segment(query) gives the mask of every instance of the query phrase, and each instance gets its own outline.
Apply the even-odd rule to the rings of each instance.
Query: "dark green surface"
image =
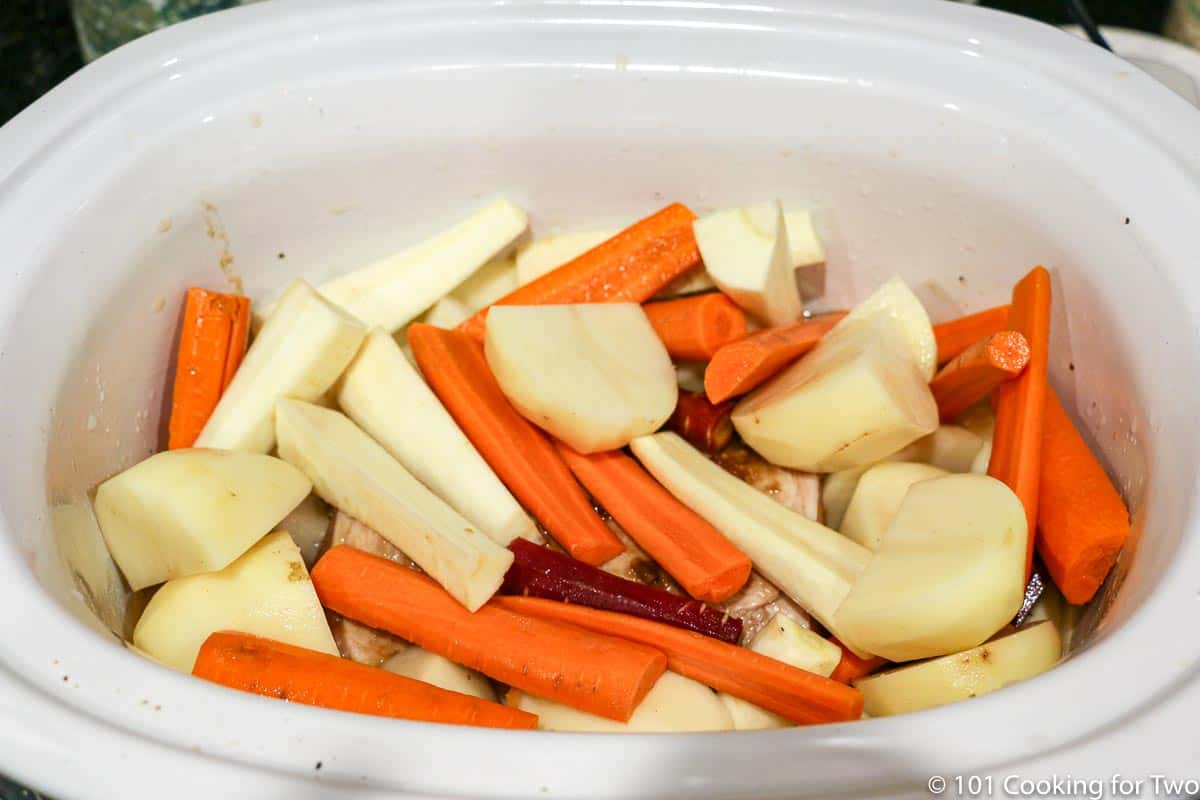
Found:
[[[39,96],[79,68],[82,63],[67,0],[0,0],[0,124],[6,121]],[[1156,31],[1160,29],[1167,5],[1166,0],[1089,0],[1088,5],[1099,24]],[[1056,24],[1069,22],[1060,0],[985,0],[984,5],[1036,17]],[[0,777],[0,800],[35,800],[38,796]],[[220,0],[214,0],[214,6],[221,5]]]

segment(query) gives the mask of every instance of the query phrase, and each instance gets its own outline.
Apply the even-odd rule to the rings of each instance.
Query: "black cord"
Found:
[[[1085,6],[1082,0],[1065,0],[1067,11],[1076,24],[1080,26],[1091,41],[1095,44],[1111,52],[1112,49],[1104,37]]]

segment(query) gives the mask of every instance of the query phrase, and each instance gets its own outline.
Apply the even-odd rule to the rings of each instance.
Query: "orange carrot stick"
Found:
[[[573,557],[596,566],[624,552],[624,546],[598,515],[548,438],[512,407],[489,369],[481,345],[464,332],[447,330],[416,323],[408,328],[408,341],[427,381],[475,447],[514,495]]]
[[[311,578],[322,604],[337,613],[374,628],[382,629],[499,681],[578,709],[626,722],[647,692],[666,669],[666,657],[657,649],[550,621],[526,616],[517,611],[496,606],[493,600],[472,614],[430,578],[384,558],[344,545],[329,550],[312,569]]]
[[[938,349],[938,362],[943,364],[956,357],[969,347],[985,337],[1005,329],[1008,325],[1009,306],[999,306],[933,326]]]
[[[790,363],[815,347],[825,333],[845,316],[845,312],[837,312],[792,324],[763,330],[723,347],[713,355],[705,373],[705,390],[711,403],[717,404],[731,397],[747,393],[774,375]]]
[[[1000,384],[995,391],[996,421],[988,474],[1006,483],[1023,503],[1028,520],[1027,579],[1031,571],[1038,509],[1044,413],[1048,388],[1047,379],[1051,301],[1050,275],[1043,266],[1034,269],[1014,287],[1013,300],[1008,327],[1023,334],[1029,344],[1029,363],[1020,376]]]
[[[647,303],[643,307],[655,331],[672,357],[707,361],[722,347],[746,336],[746,318],[742,309],[720,291],[703,294],[671,300]]]
[[[168,449],[191,448],[240,364],[247,346],[250,320],[250,300],[246,297],[222,294],[195,287],[188,289],[180,340],[170,416]]]
[[[1118,491],[1070,419],[1054,391],[1050,389],[1047,393],[1042,439],[1041,481],[1039,491],[1037,549],[1056,584],[1070,603],[1083,604],[1091,600],[1111,568],[1129,533],[1129,512]]]
[[[872,673],[889,663],[886,659],[876,656],[864,659],[856,655],[837,639],[833,637],[830,641],[838,646],[842,651],[842,657],[832,674],[830,675],[830,679],[841,683],[850,684],[856,679]]]
[[[501,305],[534,305],[609,302],[645,302],[679,276],[698,266],[702,262],[692,227],[696,215],[684,205],[675,203],[636,223],[610,239],[497,301]],[[485,308],[461,324],[459,328],[481,341],[483,337],[487,312]]]
[[[703,393],[693,393],[680,390],[676,408],[666,426],[674,431],[698,448],[708,453],[715,453],[725,448],[732,439],[734,431],[731,416],[734,405],[734,401],[726,401],[715,405],[709,402]]]
[[[495,597],[489,605],[534,617],[561,622],[653,646],[666,653],[669,669],[777,713],[798,724],[812,724],[860,719],[863,706],[863,696],[853,688],[751,651],[701,634],[624,614],[530,597]]]
[[[750,559],[718,530],[671,495],[631,457],[618,450],[582,456],[559,442],[559,452],[576,477],[627,533],[696,599],[718,602],[736,593],[747,581],[751,567]]]
[[[532,729],[538,723],[535,715],[327,654],[243,633],[217,632],[210,635],[201,648],[193,668],[193,675],[231,688],[313,706],[404,719],[499,728]]]
[[[930,388],[937,403],[941,419],[945,422],[952,421],[977,402],[988,396],[1000,383],[1018,376],[1025,368],[1029,359],[1029,346],[1024,336],[1016,331],[1000,331],[981,340],[962,352],[942,368],[930,383]]]

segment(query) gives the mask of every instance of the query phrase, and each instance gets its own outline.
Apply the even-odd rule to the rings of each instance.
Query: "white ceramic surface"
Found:
[[[1142,72],[1059,31],[1023,20],[938,0],[727,4],[716,2],[411,2],[301,0],[258,5],[170,28],[97,61],[0,130],[0,382],[6,392],[0,423],[0,603],[0,770],[60,797],[411,796],[565,797],[924,796],[929,775],[1071,772],[1089,777],[1156,772],[1182,776],[1200,760],[1191,717],[1200,704],[1195,668],[1200,651],[1200,543],[1196,541],[1198,299],[1196,220],[1200,219],[1200,116]],[[1012,281],[1037,261],[1052,266],[1057,294],[1052,376],[1132,498],[1140,544],[1118,567],[1126,581],[1087,646],[1053,672],[994,695],[930,712],[857,724],[753,734],[619,737],[459,730],[334,713],[226,691],[165,670],[126,651],[104,626],[121,626],[124,600],[86,511],[86,494],[99,481],[150,452],[157,439],[181,290],[190,284],[222,285],[222,261],[256,298],[269,297],[290,274],[325,277],[407,244],[498,191],[528,205],[539,230],[625,221],[676,198],[702,209],[772,196],[814,207],[829,256],[826,306],[843,305],[892,272],[911,278],[938,318],[1001,301]],[[91,615],[70,569],[80,574],[105,622]]]

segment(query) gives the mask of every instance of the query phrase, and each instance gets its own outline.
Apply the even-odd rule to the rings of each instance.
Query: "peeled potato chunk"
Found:
[[[961,473],[970,472],[973,462],[984,447],[990,440],[983,437],[967,428],[956,425],[941,425],[936,431],[916,441],[907,450],[905,460],[917,461],[932,465],[952,473]]]
[[[831,675],[841,659],[841,649],[828,640],[801,625],[786,614],[777,613],[748,645],[749,649],[760,654],[825,677]],[[792,727],[794,723],[781,716],[735,696],[722,692],[720,698],[730,713],[736,730],[753,730]]]
[[[911,486],[874,555],[836,612],[835,621],[855,644],[891,661],[902,662],[959,652],[982,643],[1011,620],[1021,606],[1024,592],[1027,533],[1024,508],[1014,493],[1000,481],[983,475],[961,474],[926,480]]]
[[[719,211],[694,221],[693,226],[696,240],[708,273],[717,286],[741,307],[771,326],[794,322],[801,317],[804,309],[795,275],[795,267],[788,239],[788,232],[781,204],[774,202]]]
[[[286,531],[269,534],[238,559],[219,571],[173,579],[160,588],[149,601],[133,633],[133,645],[173,669],[190,673],[199,650],[210,634],[224,629],[248,633],[335,655],[338,651],[299,550]]]
[[[656,431],[673,413],[678,393],[674,368],[666,351],[639,305],[628,303],[493,307],[488,318],[485,347],[488,364],[506,396],[526,418],[583,454],[624,447],[633,438]]]
[[[331,505],[371,527],[420,566],[470,611],[476,610],[496,592],[513,560],[512,552],[500,546],[410,474],[394,457],[343,414],[307,403],[283,399],[275,412],[280,456],[309,476],[317,493]]]
[[[382,664],[382,668],[391,672],[428,683],[448,690],[470,695],[492,702],[497,702],[496,694],[489,680],[482,674],[449,660],[442,656],[414,645],[390,657]]]
[[[947,471],[925,464],[924,463],[883,463],[870,468],[861,476],[844,516],[840,530],[846,536],[873,551],[878,549],[884,533],[899,509],[911,486],[921,481],[948,475]]]
[[[833,472],[877,462],[938,428],[937,407],[927,383],[899,339],[898,323],[885,315],[878,315],[849,326],[836,328],[807,356],[744,398],[735,408],[731,420],[746,443],[766,459],[778,465],[811,472]]]
[[[831,333],[844,326],[849,327],[860,321],[879,316],[887,317],[897,324],[896,341],[905,347],[924,378],[927,382],[933,378],[937,365],[937,344],[929,317],[923,306],[904,281],[897,276],[885,283],[865,300],[856,305]]]
[[[900,667],[858,679],[853,683],[864,695],[865,711],[871,716],[885,716],[921,710],[984,695],[1010,684],[1032,677],[1053,667],[1061,655],[1060,634],[1052,621],[1044,620],[1002,635],[975,648],[919,663]]]
[[[712,690],[701,683],[668,671],[663,674],[645,696],[629,720],[623,723],[574,709],[568,706],[523,692],[513,692],[511,705],[539,716],[538,728],[542,730],[585,732],[632,733],[720,731],[733,729],[733,723],[728,711]]]
[[[355,354],[367,331],[359,321],[328,301],[302,280],[296,279],[270,314],[195,443],[197,447],[269,452],[274,445],[274,402],[280,397],[290,397],[315,402],[331,387]]]
[[[184,449],[158,453],[101,484],[96,493],[94,507],[108,550],[134,591],[175,578],[222,569],[252,546],[307,497],[312,485],[301,471],[279,459],[256,453],[199,449]]]

